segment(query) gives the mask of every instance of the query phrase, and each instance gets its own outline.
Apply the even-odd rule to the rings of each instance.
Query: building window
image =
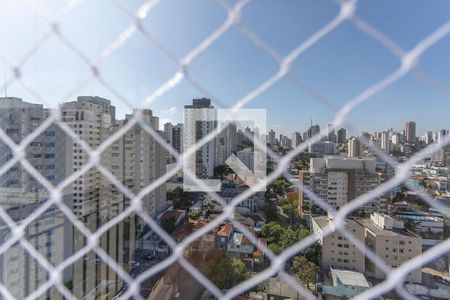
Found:
[[[42,135],[47,136],[55,136],[55,132],[53,131],[44,131],[44,134]]]

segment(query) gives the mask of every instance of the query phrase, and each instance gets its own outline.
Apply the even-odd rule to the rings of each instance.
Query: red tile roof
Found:
[[[264,256],[264,252],[260,249],[259,245],[266,245],[266,240],[263,238],[259,238],[258,241],[258,248],[253,254],[253,256],[258,257],[262,257]]]
[[[222,236],[229,236],[233,228],[232,224],[230,224],[228,223],[221,227],[222,228],[218,231],[217,235]]]
[[[175,220],[179,220],[178,219],[184,212],[173,210],[171,211],[165,211],[163,215],[161,216],[160,220],[163,220],[169,218],[175,218]]]
[[[187,223],[184,224],[179,228],[172,234],[174,238],[178,241],[180,241],[187,237],[188,236],[193,232],[193,226],[192,224],[187,222]]]

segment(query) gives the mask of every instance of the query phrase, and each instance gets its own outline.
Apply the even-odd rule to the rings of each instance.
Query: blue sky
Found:
[[[354,26],[350,21],[346,21],[310,48],[294,62],[293,73],[339,107],[372,84],[382,79],[400,66],[398,58],[377,42]],[[190,75],[213,95],[229,106],[272,76],[278,69],[277,63],[266,53],[243,35],[237,28],[233,27],[220,37],[213,45],[194,60],[189,68]],[[357,108],[349,116],[349,121],[361,130],[373,131],[393,127],[401,130],[407,120],[416,120],[419,134],[428,129],[450,128],[450,95],[431,88],[410,74]],[[253,0],[245,7],[242,14],[242,22],[281,55],[286,55],[322,27],[339,13],[339,7],[333,0]],[[180,59],[226,20],[226,12],[215,0],[162,0],[149,14],[144,22],[145,29]],[[177,66],[161,51],[138,33],[100,66],[101,77],[136,106],[177,71]],[[358,2],[357,15],[392,39],[406,51],[450,19],[450,1],[434,0],[363,0]],[[88,66],[56,37],[52,37],[28,59],[21,69],[24,78],[54,107],[58,102],[74,99],[65,97],[90,73]],[[109,0],[84,1],[60,21],[60,28],[63,35],[89,59],[95,59],[130,23],[129,17]],[[277,132],[289,133],[294,130],[305,131],[311,119],[324,127],[334,114],[287,77],[280,81],[247,106],[253,108],[267,108],[269,128],[275,128]],[[1,39],[0,55],[17,65],[30,49],[49,29],[48,23],[30,8],[13,0],[0,1],[0,33]],[[150,106],[163,121],[169,120],[176,122],[182,120],[182,107],[194,98],[205,96],[186,81],[182,82]],[[428,50],[420,60],[420,67],[450,91],[450,35]],[[130,108],[94,80],[79,91],[75,95],[97,95],[110,98],[117,107],[119,116],[130,112]],[[40,102],[17,82],[8,87],[8,94],[32,102]],[[38,1],[50,11],[57,11],[66,1]],[[122,0],[123,6],[134,12],[143,1]],[[0,73],[11,76],[11,71],[0,62]]]

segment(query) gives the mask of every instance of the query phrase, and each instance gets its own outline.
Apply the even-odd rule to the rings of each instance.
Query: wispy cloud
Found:
[[[175,114],[177,110],[177,107],[175,106],[172,107],[166,110],[164,110],[160,113],[163,115],[171,116]]]

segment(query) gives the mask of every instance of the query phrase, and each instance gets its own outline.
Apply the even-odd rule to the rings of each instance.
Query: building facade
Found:
[[[310,171],[301,171],[299,174],[300,183],[308,188],[328,203],[333,208],[338,209],[350,201],[375,188],[381,183],[381,175],[376,172],[376,160],[368,158],[361,159],[335,156],[327,156],[323,158],[311,158]],[[301,216],[304,212],[309,211],[314,203],[302,189],[299,189],[300,209]],[[359,211],[368,213],[376,210],[378,200],[374,200],[361,207]],[[317,208],[315,213],[325,213]]]
[[[350,219],[346,220],[345,230],[350,233],[362,243],[363,249],[359,249],[350,241],[346,239],[343,235],[336,231],[325,236],[323,233],[324,228],[329,225],[332,219],[325,216],[312,217],[312,229],[322,246],[321,268],[327,269],[331,267],[356,271],[364,273],[368,277],[379,279],[386,279],[386,274],[381,270],[382,269],[365,256],[366,249],[369,249],[389,266],[395,268],[406,262],[412,258],[422,253],[421,237],[405,229],[404,222],[387,215],[376,213],[372,213],[369,218],[361,219]],[[421,283],[421,272],[420,268],[407,275],[406,282]]]

